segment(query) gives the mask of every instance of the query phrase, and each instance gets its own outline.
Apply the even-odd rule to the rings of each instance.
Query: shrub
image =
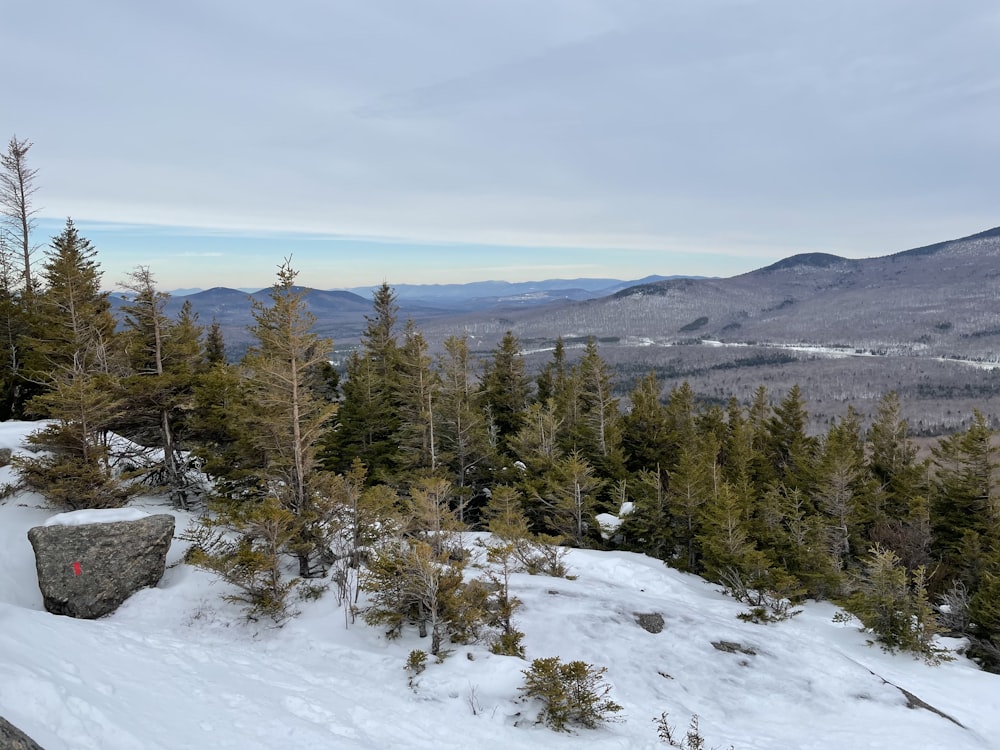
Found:
[[[525,698],[539,700],[543,706],[537,719],[556,731],[569,731],[572,726],[595,728],[615,719],[614,715],[622,710],[621,706],[607,697],[611,687],[603,682],[607,667],[596,668],[582,661],[562,663],[558,657],[534,659],[529,670],[522,670],[526,680],[520,690]]]
[[[294,536],[298,528],[296,517],[271,496],[260,501],[240,503],[221,503],[215,506],[216,514],[199,519],[184,534],[193,544],[186,555],[186,562],[213,572],[238,589],[238,593],[225,596],[225,600],[242,604],[248,620],[256,620],[265,615],[279,624],[296,613],[289,608],[288,596],[298,583],[298,579],[284,580],[280,567],[280,553]]]
[[[490,650],[493,654],[524,658],[525,654],[525,649],[522,643],[524,633],[517,630],[510,630],[498,634],[490,645]]]
[[[935,645],[934,640],[940,629],[927,596],[925,574],[922,566],[909,574],[897,555],[891,550],[876,546],[871,549],[871,556],[857,590],[847,601],[847,609],[860,619],[865,628],[875,635],[875,639],[888,652],[907,651],[923,657],[928,664],[935,664],[950,659],[945,649]]]
[[[41,453],[15,456],[10,460],[24,488],[43,495],[52,507],[69,510],[113,508],[123,507],[138,490],[137,486],[124,484],[111,468],[107,446],[86,444],[88,450],[85,454],[79,446],[85,444],[86,436],[81,436],[81,431],[72,426],[52,424],[28,436],[27,443]]]
[[[684,750],[705,750],[705,740],[700,732],[698,715],[692,715],[688,728],[683,737],[678,737],[678,731],[670,725],[667,718],[668,714],[664,712],[653,720],[657,725],[657,733],[660,740],[670,746]],[[732,745],[729,750],[733,750]]]
[[[750,609],[739,614],[738,618],[747,622],[762,624],[780,622],[800,614],[801,610],[793,609],[792,600],[800,596],[802,592],[796,580],[790,575],[779,570],[762,569],[745,576],[737,568],[729,567],[720,576],[725,592],[740,602],[750,605]]]

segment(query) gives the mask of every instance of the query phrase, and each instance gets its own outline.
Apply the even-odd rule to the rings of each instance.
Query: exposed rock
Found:
[[[662,632],[665,624],[664,619],[660,613],[634,613],[636,623],[645,630],[650,633],[657,634]]]
[[[115,611],[127,598],[140,589],[156,585],[164,573],[166,555],[172,539],[175,523],[173,515],[161,514],[134,520],[34,527],[28,531],[28,538],[34,549],[39,584],[46,610],[52,613],[87,619],[97,618]]]
[[[881,680],[883,684],[893,687],[900,691],[907,700],[907,708],[912,709],[921,709],[929,711],[947,720],[964,729],[968,728],[953,717],[923,700],[911,692],[887,680],[870,669],[866,669],[870,674]]]
[[[717,642],[712,642],[712,646],[718,650],[728,653],[741,653],[749,656],[753,656],[757,655],[756,650],[751,647],[745,646],[739,643],[726,641],[722,640]]]
[[[16,727],[11,724],[2,717],[0,717],[0,749],[5,750],[43,750],[43,748]]]

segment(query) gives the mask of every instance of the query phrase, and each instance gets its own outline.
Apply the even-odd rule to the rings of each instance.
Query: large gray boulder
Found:
[[[170,514],[159,514],[132,520],[118,520],[107,522],[74,521],[68,525],[49,525],[31,528],[27,535],[35,553],[37,575],[46,610],[51,613],[87,619],[97,618],[115,611],[127,598],[140,589],[156,585],[164,574],[166,557],[173,535],[176,520]],[[101,517],[97,511],[79,511],[93,514],[86,519]]]
[[[0,750],[43,750],[43,748],[17,728],[8,722],[2,717],[0,717]]]

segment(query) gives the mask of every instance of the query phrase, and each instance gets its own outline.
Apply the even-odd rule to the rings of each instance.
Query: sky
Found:
[[[36,176],[37,242],[44,245],[70,215],[98,250],[108,283],[140,264],[149,266],[163,288],[267,286],[288,254],[306,285],[323,288],[389,284],[588,277],[638,278],[650,274],[734,275],[800,252],[830,252],[854,258],[883,255],[1000,225],[1000,56],[1000,7],[992,0],[844,0],[833,4],[793,0],[287,0],[176,0],[170,3],[38,0],[5,8],[0,40],[6,63],[0,138],[28,138]]]

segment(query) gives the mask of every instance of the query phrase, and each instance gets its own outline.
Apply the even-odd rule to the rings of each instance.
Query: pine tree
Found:
[[[668,492],[668,508],[673,520],[673,536],[677,543],[679,556],[677,561],[680,569],[698,573],[701,569],[701,554],[698,538],[701,534],[700,523],[704,507],[716,493],[719,477],[717,464],[718,446],[713,436],[699,436],[690,442],[682,446],[676,467],[669,475]]]
[[[243,363],[250,401],[254,405],[253,438],[266,458],[266,475],[270,481],[270,490],[300,523],[295,544],[300,577],[309,578],[322,571],[316,563],[327,555],[323,514],[316,485],[318,477],[317,444],[335,411],[335,405],[317,397],[309,388],[310,371],[328,359],[333,344],[313,332],[314,316],[306,310],[305,292],[294,288],[296,274],[287,259],[279,268],[277,282],[271,287],[270,304],[254,301],[252,333],[256,341],[248,351]]]
[[[20,287],[23,277],[18,268],[13,248],[8,242],[4,232],[0,227],[0,421],[23,417],[25,399],[31,397],[23,379],[24,353],[22,348],[23,338],[27,333],[28,313],[23,291]]]
[[[361,588],[369,594],[368,604],[361,614],[369,625],[386,625],[388,637],[398,637],[407,621],[418,623],[421,638],[429,634],[431,638],[430,654],[441,656],[446,637],[460,635],[459,630],[470,627],[468,613],[463,611],[463,597],[466,587],[463,582],[464,559],[458,559],[424,541],[411,542],[398,538],[387,541],[377,549],[364,575]]]
[[[741,495],[735,488],[724,481],[720,481],[700,512],[699,534],[697,538],[702,554],[702,563],[706,577],[719,582],[728,574],[737,573],[745,580],[762,565],[761,560],[749,532],[749,498]]]
[[[525,373],[525,367],[517,338],[508,330],[487,364],[481,381],[480,402],[496,432],[499,449],[506,450],[510,439],[523,427],[524,413],[528,405],[529,389],[529,381]]]
[[[695,394],[689,383],[685,381],[670,392],[665,408],[665,413],[669,438],[667,444],[668,451],[663,465],[666,470],[671,471],[679,460],[681,452],[685,446],[689,446],[695,441],[697,434],[697,407]]]
[[[859,517],[865,496],[864,444],[860,432],[860,422],[855,412],[849,408],[847,415],[830,427],[820,448],[816,492],[818,508],[825,518],[830,553],[841,570],[847,568],[856,554],[857,545],[861,543]]]
[[[869,524],[878,526],[907,518],[911,515],[913,499],[926,495],[926,463],[917,460],[917,449],[909,439],[907,422],[902,418],[898,395],[891,391],[879,401],[877,412],[867,435],[869,458],[868,467],[875,484],[875,490]]]
[[[279,623],[294,615],[287,597],[300,581],[283,576],[280,562],[283,551],[294,542],[300,531],[300,520],[273,495],[259,501],[239,504],[228,503],[216,507],[217,515],[204,518],[185,533],[192,544],[185,559],[188,563],[215,573],[238,589],[237,593],[224,595],[225,600],[241,604],[248,619],[256,621],[264,615]]]
[[[629,485],[633,506],[630,512],[625,515],[619,531],[627,548],[643,552],[659,559],[666,560],[672,557],[676,546],[672,525],[672,518],[668,508],[666,484],[666,475],[657,467],[653,470],[644,470],[631,477]]]
[[[542,704],[538,720],[556,731],[569,731],[576,726],[592,729],[614,720],[614,715],[623,708],[607,697],[611,687],[604,683],[605,667],[598,668],[581,661],[562,663],[558,657],[534,659],[529,670],[522,670],[526,680],[520,690],[525,698],[538,700]]]
[[[551,361],[546,364],[536,379],[536,401],[543,403],[550,399],[554,400],[560,410],[565,408],[568,375],[565,356],[565,345],[561,336],[556,338]]]
[[[665,448],[671,437],[667,415],[660,400],[662,387],[654,372],[650,372],[638,383],[629,395],[630,407],[622,419],[622,444],[626,459],[626,466],[631,472],[652,471],[658,466],[667,466],[669,458]]]
[[[138,267],[129,277],[126,287],[133,292],[133,298],[124,308],[125,346],[132,374],[123,381],[127,406],[116,426],[119,432],[147,446],[154,446],[162,450],[162,467],[156,474],[158,482],[174,493],[182,505],[186,504],[188,485],[179,439],[183,421],[192,406],[193,390],[202,364],[201,331],[189,302],[185,303],[177,320],[168,319],[164,311],[170,295],[157,290],[153,275],[147,267]]]
[[[857,590],[848,601],[848,609],[859,618],[865,627],[876,636],[876,640],[888,651],[904,650],[921,655],[928,663],[935,664],[948,658],[944,650],[936,645],[934,640],[940,629],[927,595],[925,571],[920,567],[910,575],[893,551],[875,547],[871,551],[864,575]]]
[[[596,497],[603,482],[596,476],[592,466],[581,454],[575,452],[556,462],[553,468],[550,480],[550,491],[545,497],[540,498],[548,510],[548,519],[551,529],[575,546],[583,547],[588,545],[588,538],[593,530]]]
[[[783,484],[786,488],[802,490],[808,492],[812,490],[815,479],[814,472],[815,455],[818,444],[815,438],[807,435],[808,416],[799,386],[794,385],[782,400],[767,423],[768,437],[768,448],[767,455],[777,481]]]
[[[260,497],[264,483],[266,455],[253,436],[254,407],[250,399],[248,384],[239,367],[223,361],[217,361],[208,366],[197,378],[192,394],[192,407],[186,423],[188,440],[204,471],[213,481],[215,495],[226,495],[233,500],[243,497]]]
[[[113,470],[108,439],[109,430],[121,413],[113,344],[115,324],[106,294],[100,291],[101,275],[93,246],[79,235],[72,221],[68,219],[63,232],[55,238],[43,266],[44,292],[38,297],[31,335],[26,338],[25,350],[32,353],[25,370],[35,382],[47,390],[30,401],[29,410],[54,421],[29,437],[28,442],[51,453],[22,460],[17,464],[25,484],[47,496],[52,503],[73,508],[118,506],[126,503],[130,490],[122,487]]]
[[[558,416],[554,401],[550,400],[544,403],[535,402],[528,406],[523,416],[523,423],[517,434],[509,441],[511,452],[535,474],[545,474],[564,454],[559,442],[563,422]]]
[[[366,317],[366,328],[362,335],[360,349],[348,358],[346,379],[342,385],[343,399],[338,415],[336,430],[330,431],[324,441],[321,458],[327,469],[343,472],[348,470],[356,458],[367,467],[369,482],[392,480],[396,470],[396,447],[400,428],[398,375],[400,363],[400,353],[396,333],[398,310],[395,293],[386,283],[374,292],[372,315]]]
[[[579,451],[595,468],[601,476],[620,480],[624,475],[624,457],[621,450],[621,420],[618,401],[613,395],[611,377],[607,365],[599,355],[595,339],[589,338],[583,357],[574,369],[572,376],[577,383],[575,418],[570,435],[572,450]]]
[[[8,143],[6,152],[0,154],[0,214],[3,218],[0,233],[10,237],[19,253],[22,276],[21,290],[29,303],[34,294],[34,279],[31,266],[31,260],[36,248],[31,238],[38,210],[32,202],[37,188],[35,181],[37,169],[29,167],[27,155],[33,144],[26,139],[18,139],[15,134]]]
[[[448,469],[456,486],[456,492],[468,501],[484,481],[491,464],[488,438],[485,419],[475,403],[476,385],[466,338],[449,337],[444,343],[444,352],[437,361],[440,384],[439,404],[436,411],[438,428],[436,432],[440,447],[440,460]]]
[[[205,336],[204,355],[206,363],[210,366],[226,363],[225,342],[221,327],[217,320],[213,320]]]
[[[399,352],[398,394],[399,410],[398,462],[402,471],[410,474],[423,470],[434,472],[438,470],[441,463],[436,413],[439,407],[440,377],[431,367],[432,362],[426,340],[411,320],[405,326],[403,344]]]
[[[932,451],[936,468],[934,497],[932,508],[935,551],[940,555],[948,569],[966,578],[975,577],[966,548],[972,539],[977,540],[979,546],[992,546],[1000,541],[1000,495],[997,491],[997,449],[992,443],[993,432],[978,409],[966,431],[942,439]]]

